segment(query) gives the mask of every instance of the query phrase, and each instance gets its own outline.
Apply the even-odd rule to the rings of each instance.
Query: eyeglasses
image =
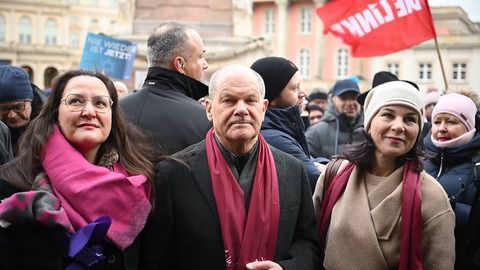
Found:
[[[11,111],[13,111],[18,114],[24,111],[26,107],[26,101],[22,101],[21,103],[18,103],[14,105],[6,106],[0,106],[0,113],[1,115],[5,115],[9,113]]]
[[[60,101],[65,103],[66,107],[72,112],[79,112],[83,111],[88,101],[90,101],[93,106],[95,111],[99,113],[105,113],[111,110],[113,103],[110,97],[106,96],[96,96],[90,100],[86,99],[81,95],[77,94],[70,94]]]

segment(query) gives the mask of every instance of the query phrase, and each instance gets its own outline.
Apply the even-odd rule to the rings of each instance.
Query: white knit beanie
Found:
[[[418,113],[420,122],[419,125],[421,131],[423,127],[423,112],[424,104],[419,90],[409,83],[402,81],[391,81],[379,85],[371,90],[366,97],[364,105],[364,126],[366,131],[369,130],[372,119],[382,107],[389,105],[403,105],[412,109]]]

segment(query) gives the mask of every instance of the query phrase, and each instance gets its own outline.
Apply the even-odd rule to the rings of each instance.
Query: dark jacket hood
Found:
[[[193,99],[197,100],[207,95],[208,95],[208,86],[199,81],[177,72],[162,68],[156,67],[150,67],[148,70],[147,76],[144,83],[144,87],[148,85],[152,81],[171,85],[171,89],[174,89],[180,92]]]

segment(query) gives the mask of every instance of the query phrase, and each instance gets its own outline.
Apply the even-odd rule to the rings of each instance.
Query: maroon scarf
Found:
[[[400,246],[400,255],[399,270],[412,270],[423,269],[422,248],[422,227],[421,204],[421,185],[419,173],[415,171],[415,163],[411,162],[406,162],[403,175],[402,198],[402,203],[401,214],[402,218]],[[351,161],[335,178],[329,187],[323,200],[320,218],[320,223],[319,228],[322,251],[325,246],[327,232],[330,224],[331,216],[334,205],[344,192],[350,176],[355,166]]]
[[[258,159],[247,216],[244,193],[233,174],[214,138],[214,132],[213,127],[206,136],[206,149],[208,164],[222,232],[227,269],[244,270],[247,263],[257,260],[273,260],[275,253],[280,213],[278,182],[277,173],[273,157],[268,145],[259,133]]]

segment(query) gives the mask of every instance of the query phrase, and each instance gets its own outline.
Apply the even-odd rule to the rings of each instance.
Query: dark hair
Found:
[[[364,140],[351,144],[344,145],[343,150],[339,157],[346,159],[358,166],[362,170],[367,170],[371,169],[374,163],[375,159],[375,151],[376,147],[371,137],[367,132],[363,131],[364,133],[365,140]],[[424,153],[421,140],[423,137],[420,131],[415,143],[411,150],[408,153],[401,157],[397,158],[396,163],[397,166],[401,166],[407,161],[414,161],[417,165],[417,172],[423,171],[424,167],[423,161],[425,153]]]
[[[168,68],[171,61],[177,56],[181,56],[189,58],[190,53],[187,47],[189,38],[187,31],[189,28],[182,24],[174,22],[167,22],[157,27],[149,37],[147,43],[147,56],[149,64],[149,67],[157,67]]]
[[[322,91],[315,91],[311,93],[310,94],[307,98],[308,101],[311,101],[315,99],[327,100],[328,98],[328,94]]]
[[[152,150],[144,135],[135,127],[131,124],[127,122],[121,110],[118,106],[118,98],[115,87],[110,79],[101,73],[97,73],[81,70],[72,70],[59,75],[53,82],[52,92],[37,118],[33,119],[22,136],[17,157],[13,160],[3,166],[0,170],[0,177],[17,187],[26,190],[31,188],[35,176],[42,171],[40,160],[42,149],[54,130],[54,126],[58,120],[59,108],[64,91],[67,84],[72,78],[80,76],[89,76],[97,78],[103,82],[107,88],[110,97],[113,101],[112,109],[112,124],[110,133],[106,140],[100,147],[95,162],[97,163],[104,154],[115,150],[119,156],[118,162],[123,166],[128,173],[145,175],[152,186],[155,179],[154,166],[154,155]]]
[[[311,113],[309,112],[313,111],[321,111],[323,113],[325,112],[324,109],[323,110],[320,106],[313,104],[311,105],[307,105],[307,109],[306,107],[307,112]]]

